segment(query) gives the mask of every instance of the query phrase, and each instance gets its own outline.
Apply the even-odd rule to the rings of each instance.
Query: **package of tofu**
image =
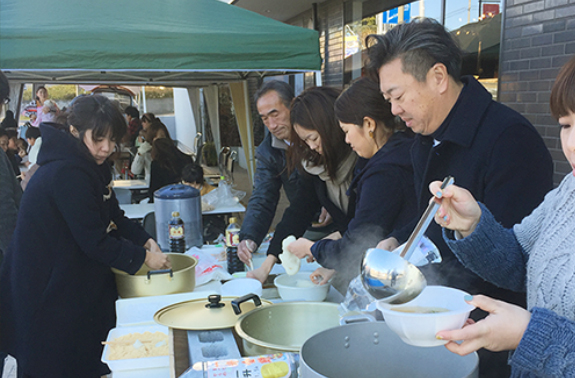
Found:
[[[296,353],[279,353],[273,354],[233,359],[199,362],[195,363],[178,378],[203,378],[228,377],[272,378],[297,378],[298,361],[299,355]]]

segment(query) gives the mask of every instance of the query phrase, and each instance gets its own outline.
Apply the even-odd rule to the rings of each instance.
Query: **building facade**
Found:
[[[329,0],[313,4],[311,8],[287,21],[293,25],[316,29],[320,34],[320,49],[323,60],[322,71],[322,84],[343,89],[352,80],[361,76],[362,56],[362,40],[369,33],[380,33],[400,22],[406,22],[421,15],[437,19],[457,38],[466,55],[464,62],[463,73],[476,75],[497,100],[518,111],[531,121],[543,138],[554,159],[554,180],[556,185],[571,170],[562,153],[557,122],[550,116],[549,107],[550,90],[560,67],[575,54],[575,0],[506,0],[502,3],[485,0],[423,0],[410,3],[383,1],[354,1]],[[313,75],[307,74],[305,81],[305,88],[314,84]]]

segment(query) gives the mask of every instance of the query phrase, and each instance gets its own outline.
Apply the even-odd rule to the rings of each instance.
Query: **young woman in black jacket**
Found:
[[[111,372],[101,361],[103,347],[101,343],[116,323],[115,305],[118,295],[111,267],[133,274],[145,264],[153,269],[162,269],[170,266],[167,256],[163,254],[155,241],[136,223],[126,218],[119,206],[111,186],[111,170],[106,160],[114,150],[115,144],[125,134],[126,126],[122,113],[110,100],[101,96],[83,96],[75,101],[68,116],[69,132],[62,131],[48,124],[41,124],[43,143],[38,159],[39,168],[32,178],[22,198],[15,231],[10,246],[5,254],[0,273],[0,350],[7,352],[18,360],[18,368],[24,377],[100,377]]]

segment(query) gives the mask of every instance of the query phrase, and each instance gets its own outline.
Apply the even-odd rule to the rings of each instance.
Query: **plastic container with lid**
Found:
[[[154,207],[155,213],[157,241],[160,247],[164,251],[170,251],[170,245],[168,227],[173,212],[179,212],[181,220],[184,222],[185,244],[187,248],[194,247],[199,247],[203,246],[201,201],[200,192],[196,189],[190,186],[182,184],[176,184],[163,187],[154,192]]]

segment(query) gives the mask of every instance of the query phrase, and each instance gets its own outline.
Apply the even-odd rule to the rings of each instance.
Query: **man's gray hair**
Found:
[[[271,91],[275,91],[278,95],[283,104],[289,109],[292,101],[294,97],[294,91],[291,86],[287,83],[282,81],[275,80],[271,80],[264,83],[260,88],[254,95],[254,103],[257,104],[258,100],[266,94]]]

